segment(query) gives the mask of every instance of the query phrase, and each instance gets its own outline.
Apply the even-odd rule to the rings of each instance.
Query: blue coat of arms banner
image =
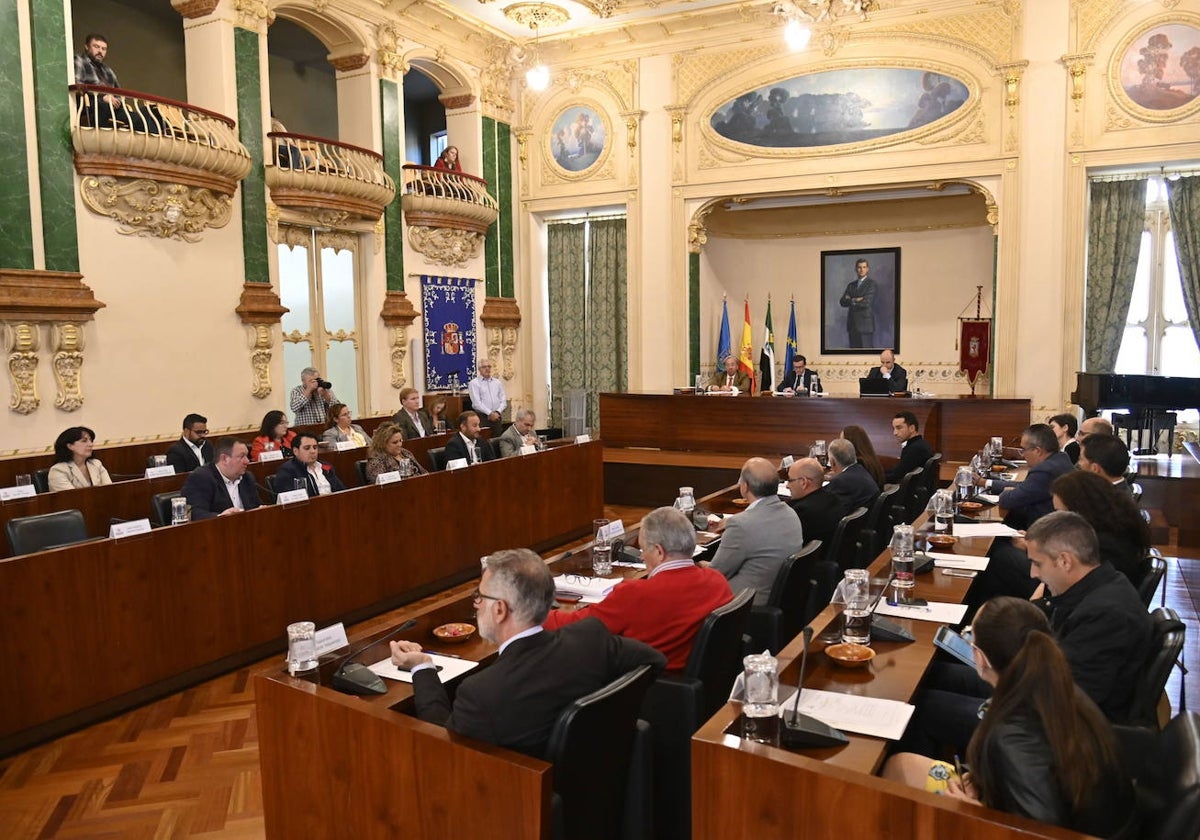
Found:
[[[476,334],[475,279],[421,275],[425,358],[425,390],[435,391],[465,388],[474,374],[477,344]]]

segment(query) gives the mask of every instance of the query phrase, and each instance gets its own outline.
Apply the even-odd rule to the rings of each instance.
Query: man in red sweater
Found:
[[[702,622],[714,610],[734,597],[728,581],[720,572],[694,564],[695,530],[688,518],[672,507],[661,507],[647,514],[640,526],[639,542],[648,577],[619,583],[602,602],[573,611],[553,610],[544,622],[545,630],[552,630],[588,617],[598,618],[612,633],[641,641],[655,648],[668,658],[666,672],[679,672],[685,667],[696,634]]]

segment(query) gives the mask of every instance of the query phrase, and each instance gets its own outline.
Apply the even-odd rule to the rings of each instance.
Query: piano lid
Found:
[[[1076,390],[1071,395],[1072,400],[1090,414],[1107,409],[1122,409],[1133,410],[1146,409],[1169,410],[1200,409],[1200,378],[1103,373],[1077,372]]]

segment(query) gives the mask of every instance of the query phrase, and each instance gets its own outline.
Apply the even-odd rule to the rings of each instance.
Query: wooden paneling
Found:
[[[601,514],[601,444],[591,443],[381,486],[361,488],[286,507],[268,506],[248,513],[159,529],[146,536],[97,542],[0,561],[0,660],[6,664],[6,678],[0,686],[0,753],[6,753],[284,647],[284,627],[295,620],[356,621],[479,574],[479,556],[504,547],[546,548],[587,532],[592,519]]]

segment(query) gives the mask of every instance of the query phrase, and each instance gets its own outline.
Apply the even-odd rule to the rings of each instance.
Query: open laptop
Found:
[[[882,378],[859,377],[859,397],[891,397],[890,384],[890,380]]]

